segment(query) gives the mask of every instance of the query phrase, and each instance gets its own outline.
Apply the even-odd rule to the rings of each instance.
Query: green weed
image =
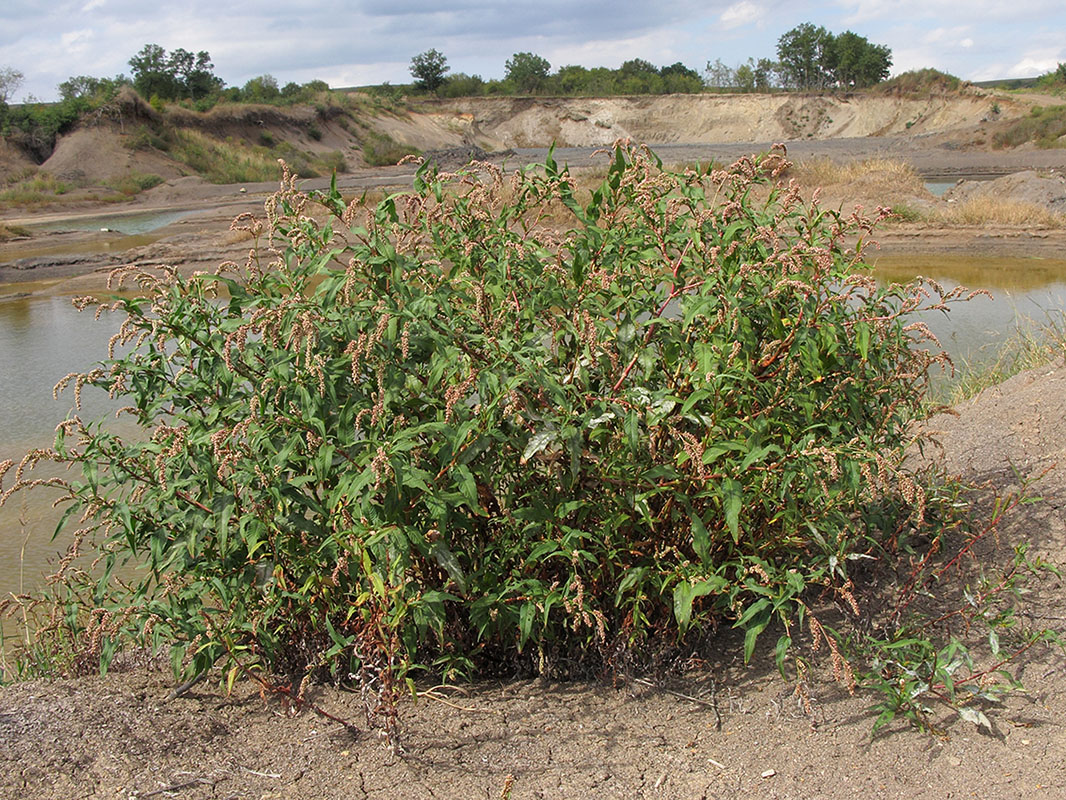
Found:
[[[127,197],[131,197],[163,183],[164,179],[160,175],[137,172],[131,172],[119,178],[107,181],[105,185],[117,191]]]
[[[998,130],[993,137],[994,144],[999,147],[1015,147],[1028,142],[1034,142],[1041,148],[1062,147],[1061,137],[1066,136],[1066,105],[1044,107],[1034,106],[1029,115],[1010,122],[1005,128]]]
[[[31,208],[50,204],[76,188],[73,184],[60,180],[53,175],[42,171],[30,177],[10,183],[0,190],[0,206]]]
[[[423,164],[411,192],[349,203],[335,189],[307,196],[289,173],[260,220],[244,214],[234,224],[254,239],[250,260],[186,279],[175,270],[121,269],[144,293],[107,304],[125,316],[114,359],[63,382],[123,395],[140,432],[129,438],[74,417],[59,425],[55,447],[0,466],[0,479],[16,471],[0,502],[33,485],[31,467],[43,458],[68,464],[74,477],[62,481],[75,550],[103,547],[94,572],[70,569],[51,589],[57,612],[41,641],[104,669],[122,647],[168,650],[176,677],[191,678],[218,667],[227,686],[243,674],[280,693],[315,676],[360,685],[373,718],[397,739],[397,700],[419,674],[581,676],[684,651],[722,625],[739,629],[745,662],[768,630],[776,636],[772,658],[785,677],[804,687],[822,662],[849,692],[864,687],[884,697],[911,674],[959,708],[970,708],[974,694],[939,690],[941,682],[993,679],[1002,667],[942,670],[959,655],[923,604],[932,584],[959,588],[960,620],[972,622],[948,546],[964,527],[957,488],[904,459],[927,407],[928,369],[942,358],[914,345],[926,335],[907,315],[956,301],[966,290],[943,291],[932,282],[878,288],[849,237],[876,221],[812,206],[774,183],[788,165],[779,152],[706,171],[669,172],[645,149],[617,148],[603,181],[579,197],[571,176],[553,160],[506,177],[497,169],[446,176]],[[994,585],[975,607],[993,627],[1004,618],[989,612],[1015,584]],[[910,714],[915,686],[878,713]],[[877,578],[906,575],[889,603]],[[962,535],[957,554],[992,528]],[[134,580],[115,571],[139,564]]]
[[[418,154],[417,149],[398,143],[386,134],[373,131],[367,131],[362,138],[363,157],[367,164],[371,166],[393,166],[406,156]]]

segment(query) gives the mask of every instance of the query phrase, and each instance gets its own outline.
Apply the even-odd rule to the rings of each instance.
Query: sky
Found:
[[[267,0],[248,1],[186,0],[158,4],[133,0],[4,0],[0,4],[0,66],[20,70],[26,78],[10,101],[58,99],[57,84],[76,74],[107,78],[130,71],[127,60],[148,43],[211,53],[217,75],[229,85],[241,85],[254,76],[272,74],[281,84],[321,79],[335,87],[410,81],[410,58],[433,47],[444,54],[452,71],[502,79],[506,60],[515,52],[533,52],[549,60],[553,69],[569,64],[614,67],[638,57],[659,66],[681,62],[699,71],[716,58],[734,67],[750,58],[775,57],[777,39],[796,25],[809,22],[839,34],[848,29],[892,50],[892,74],[930,66],[969,80],[1036,76],[1066,61],[1066,4],[1059,0],[849,0],[819,3],[777,0],[619,0],[451,0],[436,3],[425,0]]]

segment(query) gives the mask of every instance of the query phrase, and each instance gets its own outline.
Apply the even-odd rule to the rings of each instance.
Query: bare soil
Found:
[[[1027,689],[986,710],[993,730],[973,726],[949,712],[934,716],[939,734],[919,733],[898,722],[873,735],[869,693],[850,697],[825,676],[813,686],[814,712],[808,714],[763,655],[748,669],[727,656],[694,659],[675,676],[609,677],[597,682],[555,683],[522,679],[431,691],[417,702],[402,702],[403,754],[397,754],[364,723],[359,694],[314,686],[307,697],[321,709],[354,725],[356,732],[304,708],[297,712],[261,695],[255,683],[239,683],[230,696],[204,683],[185,696],[169,701],[172,678],[162,665],[128,663],[106,676],[16,684],[0,689],[0,796],[43,798],[308,798],[700,798],[1005,798],[1066,797],[1066,663],[1061,652],[1040,645],[1015,670]],[[930,423],[939,433],[947,470],[1006,492],[1022,477],[1045,473],[1035,488],[1043,499],[1006,519],[990,557],[993,570],[1020,543],[1058,567],[1066,567],[1066,425],[1066,366],[1059,364],[1017,376]],[[1024,614],[1028,625],[1060,627],[1066,614],[1061,582],[1053,577],[1035,585]],[[737,652],[727,637],[719,653]]]

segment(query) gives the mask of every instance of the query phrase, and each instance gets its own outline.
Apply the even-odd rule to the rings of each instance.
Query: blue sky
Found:
[[[548,59],[554,68],[569,64],[616,67],[629,58],[643,58],[659,66],[681,61],[698,70],[717,58],[734,67],[751,57],[774,57],[778,37],[799,23],[813,22],[837,34],[849,29],[893,50],[893,74],[913,68],[935,67],[970,80],[1033,76],[1066,61],[1066,3],[1058,0],[853,0],[817,3],[773,0],[660,0],[653,6],[645,0],[538,0],[452,0],[435,4],[424,0],[342,0],[329,4],[311,0],[236,0],[226,3],[190,0],[151,6],[143,0],[4,0],[0,5],[0,64],[23,71],[26,82],[11,99],[56,99],[56,84],[73,75],[112,76],[129,72],[128,59],[146,43],[211,53],[218,75],[230,85],[241,85],[251,77],[270,73],[281,83],[322,79],[335,86],[408,81],[411,56],[433,47],[444,53],[452,70],[494,78],[503,76],[505,61],[515,52],[532,51]]]

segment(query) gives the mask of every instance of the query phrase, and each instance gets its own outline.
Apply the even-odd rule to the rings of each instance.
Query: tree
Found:
[[[849,31],[832,38],[832,43],[826,53],[826,65],[836,85],[842,88],[863,88],[877,84],[888,76],[892,60],[890,49],[885,46],[872,44],[864,37]]]
[[[832,74],[826,69],[827,57],[832,46],[833,35],[823,27],[806,22],[780,36],[777,47],[777,53],[784,76],[790,85],[806,90],[822,88],[832,83]]]
[[[180,48],[172,52],[170,56],[170,64],[184,96],[194,99],[198,99],[212,94],[222,88],[223,82],[213,74],[213,66],[208,51],[199,51],[195,56],[188,51]]]
[[[281,91],[278,86],[277,80],[269,73],[250,79],[244,86],[242,90],[242,99],[247,102],[268,103],[278,99],[281,95]]]
[[[551,66],[547,60],[530,52],[521,52],[513,55],[505,64],[506,79],[514,83],[520,91],[531,93],[535,91],[543,85],[549,74]]]
[[[415,80],[418,87],[427,91],[434,92],[442,85],[445,79],[445,74],[451,69],[447,65],[446,57],[434,48],[412,57],[410,71]]]
[[[756,90],[762,92],[770,90],[774,84],[774,79],[779,70],[779,65],[767,58],[760,58],[756,63],[754,75]]]
[[[756,79],[755,66],[753,60],[749,58],[748,62],[737,67],[734,74],[736,86],[741,92],[751,92],[755,91],[756,85]]]
[[[174,99],[177,95],[178,87],[171,65],[164,48],[156,44],[147,44],[128,61],[132,70],[134,87],[142,97],[149,98],[155,96],[165,99]]]
[[[22,72],[11,67],[0,67],[0,105],[6,105],[7,102],[23,83],[24,75]]]
[[[154,96],[164,99],[190,98],[199,99],[220,91],[224,84],[213,72],[213,65],[208,51],[200,51],[195,54],[178,47],[168,55],[164,48],[155,44],[146,44],[129,62],[133,72],[134,87],[143,97],[150,98]]]
[[[99,78],[84,75],[71,77],[57,85],[61,99],[66,102],[86,101],[96,105],[104,103],[112,99],[118,91],[121,86],[129,84],[129,80],[123,75],[119,75],[112,79],[106,78]]]
[[[662,67],[659,72],[663,80],[663,90],[669,93],[697,93],[703,90],[703,82],[698,72],[686,66],[679,61],[671,65]]]
[[[452,74],[441,87],[440,93],[447,98],[479,96],[485,94],[485,82],[480,75],[470,75],[461,72]]]
[[[664,78],[670,76],[678,76],[699,79],[699,73],[695,70],[688,67],[681,62],[675,62],[674,64],[662,67],[660,73]]]
[[[705,70],[705,83],[712,88],[730,88],[736,85],[736,78],[734,70],[726,64],[720,58],[712,62],[708,61]]]

